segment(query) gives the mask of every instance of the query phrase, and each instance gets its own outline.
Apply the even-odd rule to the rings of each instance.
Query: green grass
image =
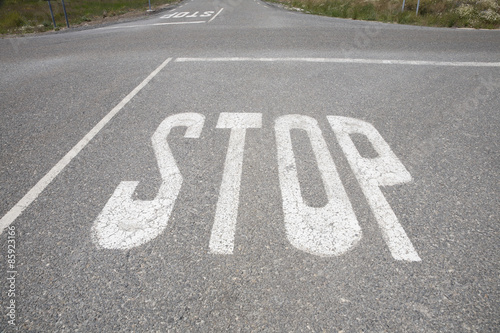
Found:
[[[53,29],[52,19],[47,1],[41,0],[0,0],[0,34],[39,32]],[[70,26],[105,18],[124,14],[133,11],[138,11],[145,12],[148,8],[148,0],[65,0],[66,9]],[[54,14],[57,27],[62,28],[66,26],[62,4],[61,0],[52,0],[51,3]],[[151,0],[151,6],[154,7],[174,2],[176,0]]]
[[[281,3],[288,7],[297,8],[309,13],[328,16],[361,20],[370,20],[405,24],[446,27],[465,27],[495,29],[500,28],[500,0],[421,0],[418,15],[416,14],[417,0],[406,0],[404,12],[402,9],[402,0],[269,0],[271,1]]]

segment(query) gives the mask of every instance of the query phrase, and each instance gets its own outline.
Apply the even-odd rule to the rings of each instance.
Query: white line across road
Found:
[[[172,22],[158,23],[146,25],[135,25],[119,26],[100,28],[96,30],[107,29],[122,29],[133,28],[144,27],[155,26],[174,25],[193,24],[197,24],[208,23],[205,21],[191,21],[187,22]]]
[[[263,58],[241,57],[216,57],[214,58],[179,58],[175,59],[175,62],[295,62],[318,63],[333,63],[372,64],[395,65],[409,65],[432,66],[470,67],[500,67],[500,62],[455,62],[433,61],[401,60],[368,59],[344,58]]]
[[[159,23],[153,24],[150,26],[155,26],[172,25],[189,24],[193,24],[208,23],[205,21],[190,21],[188,22],[171,22]]]

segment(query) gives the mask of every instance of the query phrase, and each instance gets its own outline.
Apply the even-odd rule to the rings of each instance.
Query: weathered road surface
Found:
[[[497,332],[500,326],[499,266],[500,250],[499,234],[500,32],[425,28],[325,18],[288,11],[254,0],[189,1],[144,20],[58,34],[0,40],[0,235],[1,331],[66,332],[166,331],[371,332]]]

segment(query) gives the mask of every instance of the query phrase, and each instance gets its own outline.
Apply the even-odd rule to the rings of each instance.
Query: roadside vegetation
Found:
[[[41,32],[54,29],[47,0],[0,0],[0,34]],[[70,26],[80,25],[87,22],[104,21],[112,19],[125,14],[129,15],[134,14],[138,15],[144,14],[149,7],[148,0],[64,0]],[[61,0],[50,0],[57,26],[56,30],[66,27],[66,24]],[[175,0],[151,0],[152,10],[167,4],[175,2]]]
[[[404,11],[402,11],[403,0],[270,0],[270,1],[282,4],[286,7],[308,13],[335,17],[377,21],[406,24],[445,27],[462,27],[495,29],[500,28],[500,0],[420,0],[418,15],[416,12],[418,0],[406,0]]]

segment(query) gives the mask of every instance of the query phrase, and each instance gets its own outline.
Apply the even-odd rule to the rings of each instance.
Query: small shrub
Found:
[[[456,9],[456,13],[460,16],[458,17],[469,20],[473,20],[477,14],[477,13],[475,9],[472,5],[468,4],[462,4]]]
[[[326,4],[326,8],[325,9],[324,14],[329,16],[336,17],[346,18],[349,6],[349,4],[347,3],[342,3],[335,1],[336,2],[330,1],[329,0]]]
[[[416,16],[414,12],[405,11],[405,12],[400,13],[397,17],[397,23],[404,24],[412,24],[416,22]]]
[[[21,15],[16,11],[12,11],[5,15],[0,24],[5,29],[18,28],[24,25],[25,21]]]
[[[491,9],[487,9],[489,10],[482,11],[479,15],[480,18],[487,22],[494,23],[500,23],[500,14],[497,13]]]
[[[460,20],[461,22],[460,16],[456,13],[449,13],[447,14],[442,16],[440,20],[436,23],[441,22],[444,26],[449,27],[460,26],[464,26],[463,24],[459,24]]]
[[[358,12],[359,19],[366,20],[375,20],[377,15],[375,9],[374,5],[372,3],[368,3],[361,6]]]
[[[479,9],[488,10],[486,9],[497,10],[500,8],[498,1],[492,0],[480,0],[476,2]]]

